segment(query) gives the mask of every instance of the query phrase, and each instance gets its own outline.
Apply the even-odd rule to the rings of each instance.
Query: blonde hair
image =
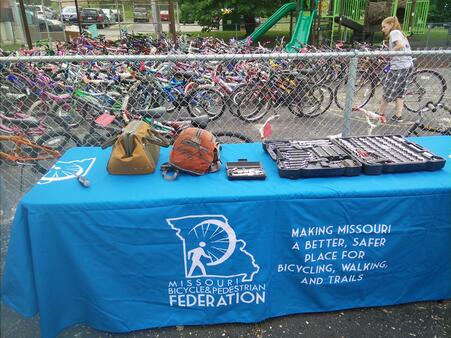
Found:
[[[406,38],[406,35],[402,30],[401,26],[397,17],[395,16],[391,16],[386,18],[382,21],[382,24],[387,24],[392,25],[390,32],[393,30],[399,30]]]

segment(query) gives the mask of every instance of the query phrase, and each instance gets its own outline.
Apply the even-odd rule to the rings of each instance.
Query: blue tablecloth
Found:
[[[451,298],[451,137],[426,137],[413,139],[448,160],[445,168],[441,171],[292,180],[279,177],[275,165],[259,144],[224,145],[221,154],[223,162],[245,158],[262,162],[268,176],[265,181],[227,181],[225,170],[200,177],[182,175],[175,181],[164,181],[159,172],[150,175],[128,176],[112,176],[105,171],[110,149],[90,148],[74,148],[67,152],[56,165],[20,202],[13,225],[2,288],[3,301],[25,316],[40,314],[42,336],[51,337],[70,325],[84,323],[101,330],[119,332],[165,326],[260,321],[270,317],[296,313],[323,311]],[[91,179],[91,186],[85,189],[74,178],[74,173]],[[169,149],[162,149],[160,164],[168,159]]]

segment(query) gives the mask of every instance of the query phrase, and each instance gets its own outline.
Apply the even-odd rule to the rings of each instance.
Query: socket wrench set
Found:
[[[377,175],[383,173],[390,173],[416,171],[433,171],[442,169],[447,161],[443,158],[434,154],[427,149],[398,135],[389,135],[385,136],[372,136],[348,137],[329,139],[307,140],[272,140],[263,142],[263,148],[277,164],[280,177],[284,177],[294,179],[304,177],[345,176],[356,176],[362,172],[369,175]]]
[[[302,177],[344,176],[353,176],[357,175],[361,172],[362,164],[330,139],[319,139],[304,141],[293,140],[281,141],[266,141],[262,144],[265,150],[277,164],[278,168],[279,176],[294,179]]]
[[[362,169],[365,174],[376,175],[383,173],[408,172],[411,171],[433,171],[442,169],[446,163],[445,159],[434,154],[425,148],[398,135],[389,135],[385,136],[370,136],[339,138],[335,139],[334,142],[350,153],[362,163]]]
[[[227,176],[229,180],[262,180],[266,179],[266,175],[264,170],[260,162],[252,162],[245,159],[240,159],[236,162],[226,162],[226,170]]]

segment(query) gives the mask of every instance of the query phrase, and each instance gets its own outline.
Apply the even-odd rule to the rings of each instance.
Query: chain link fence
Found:
[[[307,139],[327,137],[334,135],[399,134],[425,135],[439,134],[451,127],[451,114],[444,109],[418,113],[429,102],[450,106],[450,71],[451,50],[430,50],[407,53],[415,58],[415,72],[411,75],[404,103],[403,122],[383,123],[370,112],[378,111],[385,75],[384,68],[392,56],[406,54],[389,52],[345,52],[290,54],[258,54],[119,56],[78,56],[0,57],[1,76],[0,85],[1,179],[0,183],[2,224],[8,223],[20,198],[56,160],[57,154],[40,160],[36,146],[48,146],[61,153],[73,146],[98,146],[125,124],[124,115],[129,119],[148,117],[155,113],[154,108],[164,106],[167,110],[162,116],[152,117],[159,121],[187,119],[205,115],[209,117],[207,129],[216,132],[238,132],[257,142],[261,141],[260,130],[267,119],[271,118],[273,139]],[[427,131],[423,126],[433,126],[438,132]],[[353,111],[357,106],[366,110]],[[232,138],[224,142],[240,141]],[[388,110],[387,119],[393,114]]]

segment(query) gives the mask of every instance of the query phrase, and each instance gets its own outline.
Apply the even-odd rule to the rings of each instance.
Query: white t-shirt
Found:
[[[409,42],[402,32],[398,30],[392,30],[389,35],[389,47],[390,51],[392,51],[397,41],[401,40],[405,47],[398,51],[403,51],[410,52],[411,50]],[[391,58],[390,65],[390,69],[404,69],[409,68],[413,66],[413,61],[411,56],[396,56]]]

